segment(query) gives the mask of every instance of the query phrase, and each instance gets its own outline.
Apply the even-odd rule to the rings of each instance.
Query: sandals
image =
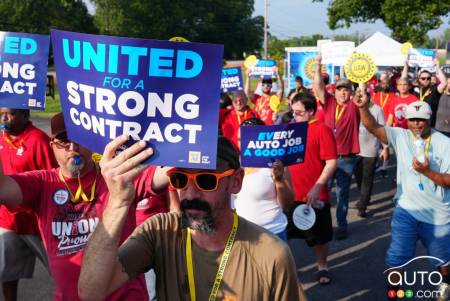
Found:
[[[321,270],[317,272],[317,277],[316,275],[317,282],[321,285],[326,285],[330,284],[332,280],[330,272],[327,270]]]

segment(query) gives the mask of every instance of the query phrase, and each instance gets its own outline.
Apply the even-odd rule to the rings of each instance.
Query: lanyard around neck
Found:
[[[237,212],[233,212],[233,224],[232,229],[230,233],[224,250],[222,256],[217,272],[214,283],[211,290],[210,295],[208,300],[213,301],[216,299],[218,291],[222,281],[224,272],[229,259],[232,247],[234,243],[238,227],[238,217],[236,213]],[[196,301],[196,295],[194,274],[193,267],[192,246],[190,229],[188,227],[187,231],[186,244],[186,258],[188,278],[189,285],[190,299],[192,301]]]
[[[14,150],[18,150],[18,149],[23,147],[23,139],[19,139],[17,143],[17,145],[15,141],[5,132],[3,132],[3,138],[9,146],[11,146]]]
[[[429,157],[428,156],[430,146],[431,138],[431,132],[429,136],[425,141],[425,156]],[[414,143],[415,139],[415,138],[413,134],[411,132],[411,136]]]
[[[419,97],[420,101],[424,101],[425,98],[429,95],[430,95],[431,91],[431,89],[430,87],[424,95],[422,95],[422,88],[420,88],[419,91]]]
[[[386,96],[383,100],[383,92],[380,92],[380,104],[382,109],[384,109],[385,106],[389,97],[389,93],[388,92]]]
[[[338,122],[341,118],[345,110],[345,107],[338,104],[336,104],[335,119],[335,128]]]
[[[62,173],[61,169],[59,169],[59,177],[60,179],[65,185],[70,194],[72,203],[77,203],[80,199],[81,198],[85,202],[92,202],[95,196],[96,184],[99,172],[99,168],[97,164],[95,163],[94,163],[96,170],[96,175],[93,183],[90,190],[91,193],[89,199],[87,196],[84,192],[82,188],[81,179],[80,181],[80,177],[78,174],[78,187],[74,195],[70,189]]]

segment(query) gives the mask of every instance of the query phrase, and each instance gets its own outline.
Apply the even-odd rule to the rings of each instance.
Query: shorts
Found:
[[[316,245],[322,245],[327,243],[332,240],[333,236],[332,219],[331,217],[330,204],[325,202],[325,206],[321,209],[313,208],[315,212],[316,216],[316,221],[312,228],[305,230],[301,230],[296,227],[293,222],[292,217],[294,211],[296,207],[305,203],[301,202],[294,202],[287,211],[286,214],[288,218],[287,233],[287,239],[304,239],[309,247],[312,247]]]
[[[416,220],[409,212],[398,205],[394,210],[391,225],[391,242],[385,258],[386,264],[392,267],[399,267],[415,257],[416,247],[417,240],[420,240],[426,249],[428,255],[440,259],[438,260],[433,259],[429,261],[436,267],[450,265],[450,223],[442,225],[434,225]]]
[[[35,256],[33,252],[21,238],[21,237],[14,232],[0,227],[0,281],[5,282],[13,281],[26,278],[32,278],[34,270],[35,260]]]

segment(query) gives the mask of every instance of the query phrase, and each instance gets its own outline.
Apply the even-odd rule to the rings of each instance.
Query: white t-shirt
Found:
[[[275,184],[272,177],[271,169],[267,168],[255,168],[245,175],[243,181],[241,190],[234,201],[234,206],[238,215],[256,224],[261,226],[275,234],[284,231],[287,225],[287,219],[278,203]]]
[[[380,147],[380,143],[378,139],[374,135],[369,132],[361,122],[359,128],[359,135],[360,153],[357,155],[364,157],[377,157],[379,152]],[[379,124],[384,126],[386,124],[383,112],[380,106],[374,104],[368,109],[377,122]]]

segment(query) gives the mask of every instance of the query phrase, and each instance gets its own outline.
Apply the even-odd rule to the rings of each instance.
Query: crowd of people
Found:
[[[366,84],[357,85],[338,76],[330,85],[329,75],[321,72],[321,57],[317,56],[313,85],[305,88],[302,77],[295,77],[296,86],[286,95],[287,110],[279,113],[269,106],[272,95],[284,100],[284,86],[277,68],[274,73],[279,86],[276,93],[272,91],[273,79],[262,78],[260,93],[251,93],[248,75],[244,90],[221,96],[217,164],[215,171],[141,165],[154,151],[141,141],[120,153],[118,148],[129,139],[125,134],[116,138],[106,147],[100,162],[94,159],[92,151],[68,139],[62,112],[52,117],[50,137],[32,125],[27,110],[0,108],[2,132],[0,143],[0,273],[5,301],[17,300],[18,280],[32,277],[36,256],[47,267],[56,285],[54,300],[246,300],[307,300],[302,287],[298,281],[296,265],[287,243],[291,239],[302,239],[313,249],[317,264],[317,283],[325,286],[333,281],[328,266],[329,244],[333,239],[342,240],[348,237],[349,194],[353,175],[360,192],[356,207],[361,218],[367,218],[376,167],[385,168],[393,149],[397,159],[395,207],[391,226],[392,240],[386,255],[386,265],[399,267],[414,257],[417,240],[421,241],[429,254],[445,262],[435,266],[442,276],[441,297],[450,292],[450,158],[447,153],[450,148],[450,84],[436,62],[435,72],[425,69],[411,75],[406,61],[402,72],[395,73],[388,69]],[[271,168],[241,167],[240,158],[240,126],[308,122],[305,162],[287,166],[276,160]],[[315,224],[308,230],[298,229],[293,220],[293,211],[302,203],[311,206],[317,218]],[[336,224],[333,232],[331,194],[334,186],[336,197]],[[415,147],[417,140],[423,141],[424,158],[418,158]],[[433,75],[437,82],[430,83]]]

